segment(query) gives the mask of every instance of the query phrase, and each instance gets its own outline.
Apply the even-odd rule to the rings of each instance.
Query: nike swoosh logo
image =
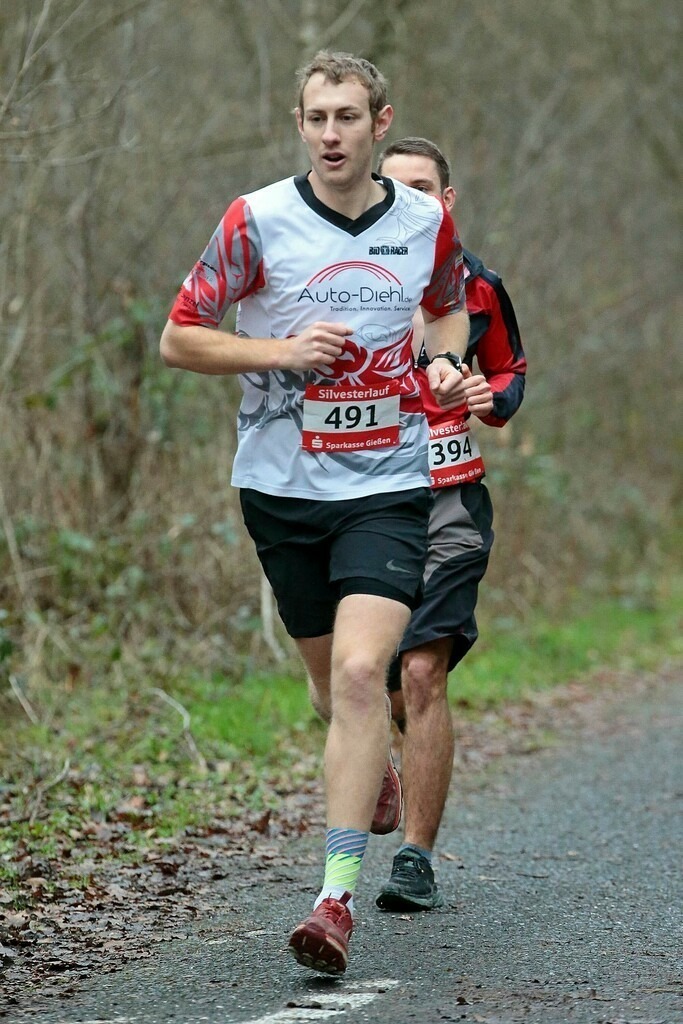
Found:
[[[414,575],[411,571],[404,568],[396,564],[393,559],[386,563],[386,568],[393,572],[397,572],[404,573],[410,575]]]

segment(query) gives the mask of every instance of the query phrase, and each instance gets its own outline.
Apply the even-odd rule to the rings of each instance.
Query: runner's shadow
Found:
[[[327,991],[336,987],[339,983],[344,981],[344,975],[338,976],[318,976],[306,979],[305,985],[306,989],[313,992],[318,991]]]

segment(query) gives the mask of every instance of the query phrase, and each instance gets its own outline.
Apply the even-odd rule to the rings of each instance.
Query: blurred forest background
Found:
[[[529,362],[526,403],[507,429],[480,433],[496,515],[498,540],[481,600],[481,614],[490,621],[526,618],[539,607],[557,617],[609,595],[648,608],[666,601],[680,569],[681,443],[681,8],[677,0],[520,0],[479,4],[441,0],[107,0],[20,0],[0,7],[0,674],[28,693],[42,681],[83,679],[101,671],[162,681],[186,669],[234,674],[273,664],[276,643],[290,650],[277,622],[274,639],[264,642],[260,572],[229,484],[238,383],[170,371],[161,365],[157,342],[175,294],[232,197],[307,167],[292,115],[295,68],[321,46],[352,51],[373,59],[388,77],[396,115],[389,139],[415,133],[435,139],[451,158],[458,195],[456,218],[464,243],[501,274],[515,304]]]

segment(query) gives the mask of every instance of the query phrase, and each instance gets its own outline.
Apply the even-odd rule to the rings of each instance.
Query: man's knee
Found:
[[[377,690],[384,692],[384,682],[386,675],[386,666],[382,658],[368,649],[359,648],[354,651],[348,652],[342,657],[334,658],[333,663],[333,687],[336,694],[344,693],[351,697],[357,697],[362,699],[363,695],[373,693]]]
[[[403,653],[402,666],[402,690],[408,716],[423,713],[428,707],[445,698],[447,687],[447,677],[448,661],[441,654],[429,650],[417,648]]]

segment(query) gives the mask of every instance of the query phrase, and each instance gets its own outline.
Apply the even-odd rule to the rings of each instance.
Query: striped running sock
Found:
[[[326,833],[326,857],[324,881],[321,891],[314,905],[314,909],[326,898],[340,899],[345,892],[354,893],[364,853],[368,844],[369,833],[352,829],[340,828],[329,828]],[[348,910],[353,914],[353,900],[348,903]]]

